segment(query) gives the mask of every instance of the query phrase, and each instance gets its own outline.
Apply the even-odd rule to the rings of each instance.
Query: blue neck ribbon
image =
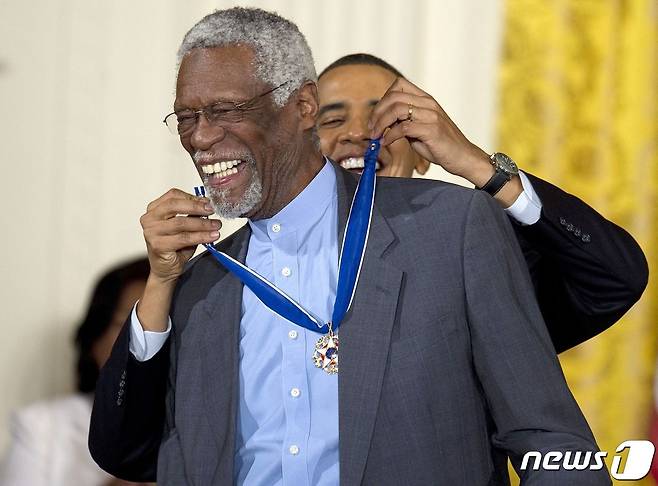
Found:
[[[337,288],[331,323],[322,323],[291,297],[259,274],[223,252],[219,251],[209,244],[204,245],[212,256],[254,293],[264,305],[289,321],[308,330],[324,334],[331,330],[336,333],[353,300],[364,256],[369,232],[375,193],[375,173],[377,156],[380,148],[380,140],[371,140],[364,156],[364,169],[359,181],[351,206],[344,235],[340,257]],[[195,195],[205,197],[205,187],[195,187]]]

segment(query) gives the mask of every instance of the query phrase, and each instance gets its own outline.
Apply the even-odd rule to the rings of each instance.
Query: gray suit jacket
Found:
[[[568,389],[535,300],[527,269],[508,219],[487,194],[436,181],[379,178],[370,235],[354,303],[341,327],[339,390],[340,476],[342,485],[474,485],[507,484],[507,455],[517,467],[526,451],[598,450],[587,424]],[[206,254],[196,258],[182,277],[171,314],[174,325],[169,356],[149,364],[136,363],[128,354],[125,331],[102,375],[96,397],[116,393],[117,376],[122,372],[128,384],[125,402],[114,408],[111,397],[95,409],[90,442],[95,458],[116,475],[147,480],[155,443],[160,444],[157,471],[158,484],[231,484],[233,475],[238,388],[239,331],[242,284]],[[610,484],[606,471],[528,471],[523,474],[528,484]],[[338,168],[339,228],[343,231],[356,181],[352,175]],[[166,389],[165,432],[157,426],[137,437],[125,423],[142,424]],[[247,226],[218,246],[237,259],[245,261],[250,232]],[[107,444],[115,442],[125,451],[106,460]],[[167,386],[152,385],[169,369]],[[94,444],[94,435],[106,445]]]

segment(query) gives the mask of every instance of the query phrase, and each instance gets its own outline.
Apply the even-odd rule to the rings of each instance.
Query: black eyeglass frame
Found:
[[[265,96],[290,83],[292,81],[288,80],[275,87],[264,92],[250,99],[238,102],[227,101],[223,100],[217,101],[198,110],[190,110],[191,114],[195,115],[192,127],[196,126],[199,117],[202,113],[208,121],[208,111],[219,104],[230,104],[234,107],[227,111],[243,112],[245,106],[248,106],[260,98]],[[181,133],[178,129],[178,124],[177,115],[183,111],[187,112],[189,110],[184,110],[177,112],[172,112],[166,115],[162,121],[173,135],[181,135]],[[176,121],[174,127],[170,126],[167,120],[173,116]]]

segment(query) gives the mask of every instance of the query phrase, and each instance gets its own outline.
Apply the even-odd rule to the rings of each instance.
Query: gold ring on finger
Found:
[[[409,121],[413,121],[413,112],[414,106],[410,103],[408,106],[408,113],[407,120]]]

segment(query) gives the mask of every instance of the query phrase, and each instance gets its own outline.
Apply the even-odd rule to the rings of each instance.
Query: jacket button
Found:
[[[567,224],[567,222],[565,218],[564,217],[560,217],[560,221],[559,219],[561,225],[566,226]]]
[[[580,228],[576,228],[574,231],[574,235],[577,237],[579,237],[581,234],[581,230]]]
[[[569,223],[566,227],[566,230],[570,232],[572,232],[574,228],[573,224]]]
[[[116,401],[117,406],[121,406],[123,402],[122,398],[118,398]]]
[[[582,241],[586,243],[589,243],[591,240],[591,238],[589,234],[586,233],[582,235]]]

